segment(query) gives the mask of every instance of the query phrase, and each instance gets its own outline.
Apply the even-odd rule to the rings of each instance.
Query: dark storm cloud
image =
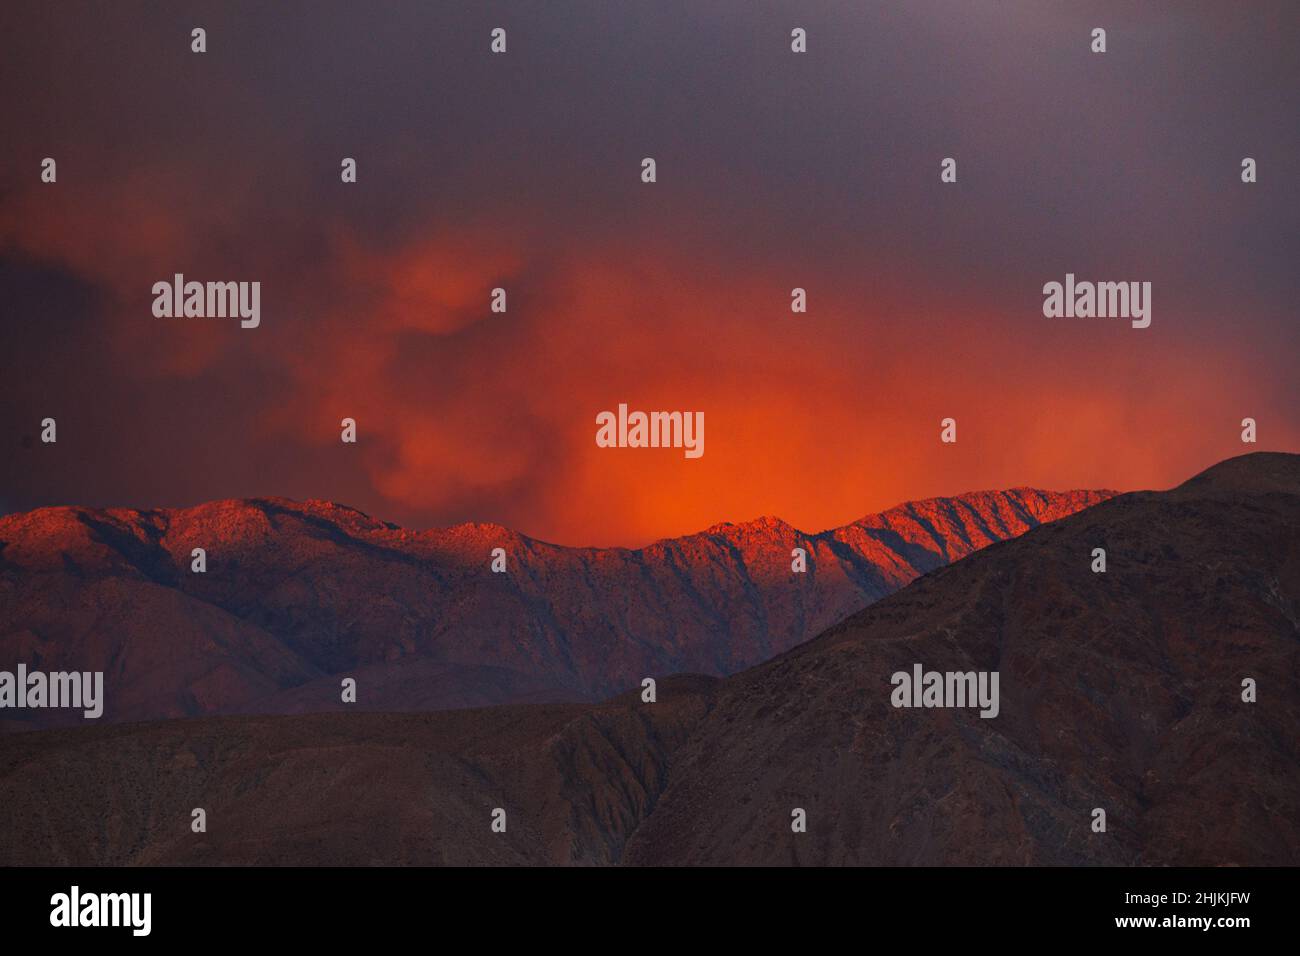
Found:
[[[804,339],[773,338],[771,362],[804,362],[832,407],[864,401],[897,417],[905,398],[839,382],[843,367],[926,391],[926,379],[966,367],[1025,377],[1079,345],[1078,332],[1037,322],[1042,284],[1067,272],[1156,284],[1152,341],[1119,346],[1173,370],[1215,355],[1214,376],[1250,387],[1218,400],[1230,422],[1241,403],[1275,412],[1274,435],[1296,434],[1283,413],[1295,391],[1300,83],[1297,5],[968,3],[413,3],[13,4],[0,12],[0,83],[6,91],[0,194],[6,442],[32,434],[56,396],[79,447],[6,459],[0,497],[16,508],[54,501],[156,505],[255,493],[335,497],[414,524],[484,517],[560,533],[579,526],[563,502],[579,432],[602,394],[683,384],[697,391],[768,365],[759,343],[720,336],[740,309],[750,324],[781,320],[791,285],[809,286],[813,306]],[[271,319],[255,333],[159,324],[148,315],[149,286],[177,271],[201,278],[262,279]],[[1141,404],[1130,358],[1102,349],[1075,376]],[[364,406],[371,458],[340,460],[327,444],[338,417]],[[1144,460],[1105,483],[1162,478],[1205,450],[1188,445],[1163,466]],[[651,359],[628,358],[632,313],[660,330]],[[802,494],[792,478],[736,506],[778,508]],[[483,322],[487,288],[509,286],[512,312],[494,325]],[[737,516],[720,491],[698,504],[711,520]],[[641,157],[656,157],[660,179],[649,192],[637,181]],[[1260,160],[1260,183],[1244,188],[1237,175],[1243,155]],[[959,185],[938,188],[941,157],[959,159]],[[59,158],[58,187],[36,181],[41,157]],[[488,54],[491,27],[508,28],[510,53]],[[340,185],[340,157],[358,158],[360,183]],[[807,28],[811,53],[791,56],[789,30]],[[1044,454],[1025,452],[1017,481],[1032,480]],[[1109,52],[1088,52],[1091,27],[1108,29]],[[191,27],[208,30],[208,54],[189,53]],[[715,346],[738,357],[718,362],[690,356]],[[972,465],[969,484],[1004,480]],[[894,493],[864,481],[858,499]],[[663,516],[664,507],[636,499],[628,507]],[[985,351],[955,351],[973,333]]]

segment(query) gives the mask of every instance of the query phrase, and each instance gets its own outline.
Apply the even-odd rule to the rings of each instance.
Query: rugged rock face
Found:
[[[424,714],[345,714],[220,718],[49,731],[0,737],[0,863],[291,863],[975,864],[1300,864],[1300,455],[1258,454],[1227,461],[1170,492],[1126,494],[935,571],[775,660],[723,680],[683,677],[662,681],[653,705],[632,694],[601,704],[526,705]],[[1001,712],[985,720],[973,709],[897,709],[890,705],[890,675],[919,663],[929,670],[997,670]],[[209,833],[189,833],[190,809],[208,809]],[[494,807],[507,810],[507,834],[489,830]],[[793,808],[807,810],[807,833],[790,832]],[[1092,550],[1106,548],[1107,573],[1092,573]],[[1107,811],[1106,833],[1091,832],[1094,807]],[[1258,702],[1242,702],[1242,680],[1256,681]]]
[[[266,499],[216,502],[185,510],[151,511],[50,508],[0,518],[0,669],[24,662],[32,669],[105,671],[105,721],[242,713],[307,713],[340,708],[340,677],[358,679],[358,709],[396,711],[482,706],[507,702],[596,700],[638,685],[643,677],[688,672],[725,675],[768,659],[939,565],[1105,499],[1111,492],[1047,492],[1019,489],[913,502],[832,531],[809,535],[773,518],[721,526],[638,550],[565,548],[536,541],[495,525],[466,525],[426,532],[410,532],[332,503]],[[0,726],[12,730],[77,720],[55,711],[4,711]],[[791,573],[791,550],[799,546],[809,554],[807,574]],[[489,555],[498,546],[507,553],[508,573],[491,573]],[[191,573],[193,548],[206,550],[207,572]]]

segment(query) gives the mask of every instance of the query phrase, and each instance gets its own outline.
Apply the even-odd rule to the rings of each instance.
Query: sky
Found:
[[[54,504],[164,508],[255,495],[335,500],[412,528],[492,521],[558,544],[628,546],[767,514],[815,532],[912,499],[995,487],[1163,489],[1244,450],[1300,451],[1300,123],[1300,7],[1297,3],[763,2],[47,4],[20,0],[0,9],[0,514]],[[1152,282],[1152,323],[1043,317],[1043,285],[1069,273],[1083,280]],[[596,447],[596,414],[618,408],[705,412],[705,453]],[[154,317],[152,286],[178,273],[192,280],[261,282],[261,322]],[[1258,421],[1258,444],[1240,442],[1242,418]],[[357,159],[357,183],[340,182],[341,158]],[[492,28],[507,30],[507,53],[489,51]],[[1242,157],[1258,161],[1258,182],[1241,182]],[[807,30],[807,54],[790,51],[792,28]],[[207,30],[207,53],[190,52],[192,28]],[[1092,28],[1107,29],[1107,52],[1090,52]],[[808,312],[790,312],[793,288],[807,289]],[[340,442],[342,418],[356,419],[358,442]],[[957,183],[940,182],[943,158],[957,159]],[[943,418],[957,420],[957,443],[939,441]],[[44,417],[57,420],[57,443],[39,440]],[[656,159],[657,182],[641,182],[642,158]],[[507,289],[506,313],[488,308],[495,287]],[[57,160],[57,182],[41,182],[43,158]]]

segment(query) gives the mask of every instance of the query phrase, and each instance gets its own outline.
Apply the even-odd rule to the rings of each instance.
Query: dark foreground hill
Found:
[[[355,678],[360,710],[416,711],[530,701],[600,700],[636,685],[647,675],[689,672],[726,675],[769,659],[924,573],[973,551],[1104,500],[1111,492],[1048,492],[1020,489],[914,502],[821,534],[806,534],[775,518],[725,525],[637,550],[569,548],[546,544],[489,524],[414,533],[335,504],[268,499],[217,502],[188,509],[151,511],[50,508],[0,518],[0,669],[105,672],[105,722],[246,713],[306,713],[341,708],[341,678]],[[51,710],[0,711],[0,730],[28,729],[80,719]],[[807,573],[791,572],[794,548],[807,553]],[[192,571],[193,549],[206,551],[206,571]],[[491,554],[503,550],[506,573],[492,572]]]
[[[1121,864],[1300,864],[1300,456],[1258,454],[1227,461],[1170,492],[1124,495],[933,572],[782,657],[731,678],[665,678],[652,705],[633,693],[603,704],[523,705],[420,715],[367,713],[203,719],[17,734],[0,739],[0,863],[148,863]],[[890,705],[891,673],[919,664],[931,670],[995,670],[1001,675],[999,716],[984,720],[974,709],[896,709]],[[191,810],[207,810],[207,833],[190,832]],[[1092,573],[1093,548],[1106,549],[1107,571]],[[806,811],[807,833],[790,830],[795,808]],[[490,828],[495,807],[506,812],[506,833]],[[1245,678],[1256,681],[1258,701],[1242,701]],[[1104,834],[1091,828],[1098,807],[1107,813]]]

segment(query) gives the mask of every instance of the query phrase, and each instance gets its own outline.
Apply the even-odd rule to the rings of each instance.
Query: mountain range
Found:
[[[469,524],[431,531],[409,531],[335,503],[278,499],[228,500],[177,510],[46,508],[0,518],[0,667],[105,672],[105,721],[244,713],[305,713],[342,708],[341,679],[357,681],[356,710],[417,711],[518,702],[599,700],[655,677],[687,672],[723,676],[764,661],[945,563],[1106,499],[1108,491],[1046,492],[1022,488],[913,502],[820,534],[806,534],[773,517],[713,528],[639,549],[570,548],[540,542],[497,525]],[[0,729],[30,729],[81,720],[67,711],[5,711]],[[791,571],[795,547],[807,552],[807,573]],[[492,572],[491,554],[503,549],[505,572]],[[195,548],[205,551],[205,571],[192,571]]]
[[[654,703],[632,691],[600,703],[523,704],[419,714],[352,713],[218,717],[58,729],[0,737],[0,863],[7,864],[758,864],[1296,865],[1300,860],[1300,502],[1300,455],[1261,453],[1225,461],[1171,491],[1126,493],[943,565],[773,659],[728,677],[679,675],[659,681]],[[891,675],[918,665],[940,671],[999,672],[1001,708],[992,720],[969,708],[908,709],[892,706]],[[194,807],[208,814],[205,833],[189,828]],[[508,823],[504,833],[491,828],[497,809]],[[801,810],[807,832],[791,828]]]
[[[654,703],[635,690],[596,704],[525,704],[420,714],[336,713],[110,724],[0,736],[0,864],[367,864],[700,865],[767,864],[1296,865],[1300,860],[1300,506],[1300,456],[1263,453],[1226,461],[1170,491],[1127,493],[941,566],[772,660],[728,677],[680,675],[660,680]],[[992,720],[969,708],[903,709],[892,705],[892,675],[917,665],[940,671],[998,671],[1001,705]],[[194,807],[208,813],[205,833],[189,829]],[[490,826],[499,809],[508,825],[502,833]],[[1095,571],[1098,548],[1106,550],[1106,571]],[[802,809],[806,832],[791,827]]]

